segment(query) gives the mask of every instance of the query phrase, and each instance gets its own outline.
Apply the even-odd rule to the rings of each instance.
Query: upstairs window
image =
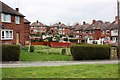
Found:
[[[109,34],[111,32],[108,30],[106,30],[106,34]]]
[[[11,22],[11,15],[7,14],[3,14],[2,12],[1,17],[2,22],[12,23]]]
[[[1,35],[2,33],[1,37],[1,40],[9,40],[13,39],[13,30],[1,30]]]
[[[20,17],[19,16],[15,16],[15,22],[16,24],[20,24]]]

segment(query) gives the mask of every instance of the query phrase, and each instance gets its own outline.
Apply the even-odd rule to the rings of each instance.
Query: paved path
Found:
[[[60,66],[73,65],[87,64],[118,64],[119,61],[117,60],[105,60],[103,61],[44,61],[46,62],[42,61],[28,62],[2,62],[2,64],[0,64],[0,68],[9,68],[22,67],[33,67],[46,66]]]

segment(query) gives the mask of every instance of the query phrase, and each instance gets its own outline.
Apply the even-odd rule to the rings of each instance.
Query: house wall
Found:
[[[25,44],[28,44],[30,39],[30,24],[29,23],[25,23],[24,28],[25,33],[24,31],[25,37],[24,35],[25,40]]]
[[[16,33],[19,33],[19,42],[24,45],[25,43],[25,37],[24,36],[28,35],[23,33],[25,32],[24,29],[24,17],[20,17],[20,24],[16,24],[15,21],[15,16],[13,15],[11,15],[11,23],[2,22],[2,27],[3,25],[4,29],[9,29],[13,30],[13,40],[2,40],[2,43],[9,43],[16,44]]]
[[[100,29],[96,29],[94,35],[94,40],[99,40],[101,37],[101,30]]]

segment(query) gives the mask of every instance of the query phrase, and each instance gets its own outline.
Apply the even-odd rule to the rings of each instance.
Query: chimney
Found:
[[[40,21],[37,20],[36,22],[38,23]]]
[[[19,12],[19,8],[16,8],[16,11]]]
[[[96,22],[96,20],[93,20],[92,24],[95,24]]]
[[[84,21],[83,24],[84,25],[87,23]]]
[[[116,16],[115,19],[115,23],[118,24],[118,16]]]
[[[61,24],[61,22],[58,23]]]

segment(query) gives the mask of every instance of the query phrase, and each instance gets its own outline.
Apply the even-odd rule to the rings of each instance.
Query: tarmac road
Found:
[[[33,67],[46,66],[61,66],[74,65],[88,64],[117,64],[120,62],[117,60],[98,60],[96,61],[42,61],[28,62],[18,62],[20,61],[16,62],[1,62],[0,67],[1,68],[10,68],[23,67]]]

